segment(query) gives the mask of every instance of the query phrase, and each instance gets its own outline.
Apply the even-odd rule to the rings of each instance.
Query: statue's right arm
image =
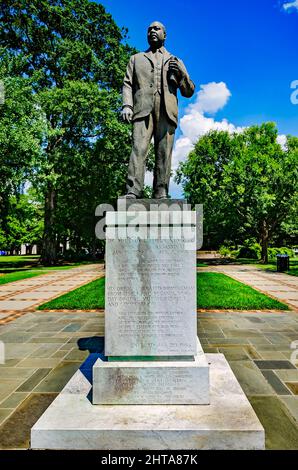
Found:
[[[179,85],[179,88],[182,96],[190,98],[194,93],[195,89],[195,85],[191,79],[190,78],[184,64],[181,59],[179,61],[180,65],[183,71],[184,72],[183,77]]]
[[[132,56],[127,66],[126,72],[123,84],[122,96],[123,98],[123,108],[128,105],[132,110],[133,108],[133,84],[134,60],[134,56]]]

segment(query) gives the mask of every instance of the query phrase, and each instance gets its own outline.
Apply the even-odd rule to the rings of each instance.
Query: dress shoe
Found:
[[[119,196],[121,197],[118,199],[137,199],[137,196],[133,193],[129,193],[123,196]]]
[[[166,191],[159,191],[161,192],[155,193],[153,195],[153,199],[168,199],[168,195],[167,195]]]

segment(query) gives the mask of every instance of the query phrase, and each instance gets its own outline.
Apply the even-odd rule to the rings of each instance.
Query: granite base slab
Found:
[[[223,355],[219,354],[205,354],[210,366],[210,405],[93,405],[90,393],[92,387],[85,370],[79,370],[32,428],[31,433],[31,448],[36,449],[78,449],[111,450],[152,449],[156,450],[195,449],[264,449],[265,443],[264,430]]]
[[[125,404],[129,405],[162,404],[209,404],[209,366],[199,343],[200,349],[192,361],[118,361],[108,362],[98,359],[93,368],[93,404]]]

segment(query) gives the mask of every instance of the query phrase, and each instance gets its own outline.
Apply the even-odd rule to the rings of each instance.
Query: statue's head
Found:
[[[148,28],[147,34],[148,42],[151,47],[159,48],[160,47],[164,44],[166,37],[166,33],[165,26],[161,23],[157,21],[153,21]]]

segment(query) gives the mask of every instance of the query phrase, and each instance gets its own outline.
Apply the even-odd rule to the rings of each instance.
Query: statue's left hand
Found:
[[[169,62],[169,69],[170,73],[174,73],[179,83],[183,78],[184,76],[184,71],[177,60],[173,59],[172,58]]]

